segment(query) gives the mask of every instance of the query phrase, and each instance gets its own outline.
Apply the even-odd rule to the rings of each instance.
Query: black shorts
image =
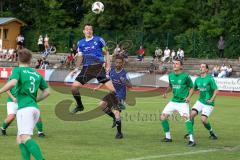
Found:
[[[121,111],[120,104],[119,100],[114,92],[111,92],[105,96],[102,100],[107,103],[107,108]]]
[[[77,76],[75,80],[79,82],[83,85],[87,83],[89,81],[95,78],[97,79],[99,83],[105,83],[110,80],[110,79],[106,77],[106,72],[104,66],[103,68],[103,64],[93,64],[95,65],[83,66],[83,67],[81,71],[78,76]]]
[[[23,42],[19,41],[18,40],[17,45],[18,45],[22,46],[23,44]]]

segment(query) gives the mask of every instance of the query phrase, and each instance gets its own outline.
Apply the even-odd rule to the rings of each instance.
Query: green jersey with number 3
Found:
[[[173,102],[183,103],[185,102],[185,98],[187,97],[189,93],[189,89],[193,88],[193,83],[190,77],[187,73],[183,72],[177,74],[173,72],[172,71],[169,75],[169,84],[172,89],[173,94],[173,98],[170,100]]]
[[[199,101],[204,104],[214,106],[214,101],[210,103],[207,103],[207,102],[213,95],[214,91],[218,89],[214,79],[212,76],[207,74],[203,79],[200,75],[195,81],[194,84],[194,90],[199,90],[200,92]]]
[[[46,82],[43,78],[35,69],[28,67],[15,67],[12,72],[10,79],[14,79],[18,80],[17,88],[18,86],[18,92],[16,97],[18,102],[18,109],[24,108],[27,107],[34,107],[39,108],[39,107],[36,101],[38,89],[44,90],[44,89],[48,88],[48,86]]]

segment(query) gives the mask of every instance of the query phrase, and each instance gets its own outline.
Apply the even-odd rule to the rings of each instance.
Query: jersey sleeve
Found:
[[[215,81],[213,77],[211,77],[210,81],[210,85],[213,90],[217,90],[218,88]]]
[[[48,84],[46,82],[43,78],[42,76],[41,79],[41,80],[39,88],[42,90],[47,89],[48,88]]]
[[[13,79],[19,80],[20,78],[20,72],[18,67],[14,67],[16,68],[13,68],[11,76],[9,78],[10,80]]]
[[[193,88],[193,83],[189,75],[187,75],[187,85],[189,88]]]

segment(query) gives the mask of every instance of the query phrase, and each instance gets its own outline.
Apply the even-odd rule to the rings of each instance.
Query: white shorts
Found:
[[[18,135],[22,135],[24,134],[29,135],[33,135],[33,131],[36,124],[39,118],[40,114],[40,110],[34,107],[25,107],[27,108],[23,108],[17,111],[17,123],[18,131]]]
[[[190,116],[189,108],[189,104],[188,103],[184,103],[172,102],[170,101],[165,107],[162,113],[165,114],[171,115],[172,113],[176,111],[182,116],[189,118]]]
[[[201,111],[202,115],[208,116],[206,117],[209,117],[214,108],[213,106],[204,104],[199,101],[197,101],[192,108],[193,110],[197,110],[199,114]]]
[[[7,113],[8,115],[13,114],[15,114],[16,115],[18,107],[18,104],[14,102],[7,102]]]

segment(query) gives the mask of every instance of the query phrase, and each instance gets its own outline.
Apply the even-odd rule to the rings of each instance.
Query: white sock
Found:
[[[192,134],[189,134],[189,141],[195,142],[194,141],[194,139]]]
[[[170,132],[166,132],[165,134],[167,139],[171,139],[171,137]]]

